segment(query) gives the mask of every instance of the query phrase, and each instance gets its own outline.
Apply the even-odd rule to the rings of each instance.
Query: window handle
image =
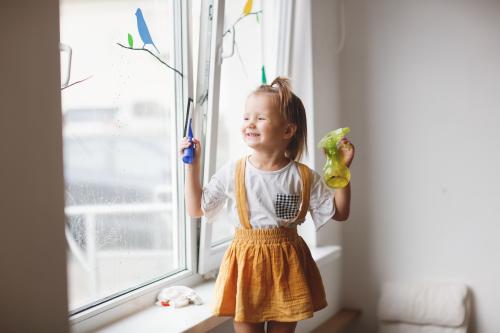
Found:
[[[235,43],[235,30],[234,25],[230,30],[226,31],[229,32],[231,35],[231,49],[229,53],[228,54],[224,54],[224,51],[221,52],[221,61],[222,63],[223,59],[232,57],[234,55]],[[221,49],[223,49],[223,47],[224,43],[222,43]]]
[[[59,50],[61,53],[66,52],[68,53],[68,63],[65,74],[64,78],[65,78],[62,83],[61,89],[65,88],[69,85],[71,70],[72,53],[72,49],[70,46],[60,42],[59,46]]]

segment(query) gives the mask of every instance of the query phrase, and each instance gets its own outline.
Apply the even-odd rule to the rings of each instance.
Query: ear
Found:
[[[295,135],[297,128],[297,127],[295,124],[289,123],[286,126],[284,136],[285,139],[291,139]]]

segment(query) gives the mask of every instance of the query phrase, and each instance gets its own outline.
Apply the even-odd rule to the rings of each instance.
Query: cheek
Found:
[[[279,127],[272,123],[266,123],[264,127],[266,131],[271,133],[275,134],[279,133]]]

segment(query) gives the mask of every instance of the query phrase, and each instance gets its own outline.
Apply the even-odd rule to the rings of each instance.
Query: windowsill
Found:
[[[204,305],[190,305],[180,308],[152,306],[144,310],[129,316],[103,328],[95,332],[103,333],[138,332],[165,332],[166,330],[170,332],[203,332],[214,328],[230,319],[230,317],[218,317],[212,315],[210,300],[211,299],[215,280],[211,280],[192,287],[204,301]],[[341,248],[338,246],[324,246],[322,247],[311,248],[311,254],[319,267],[332,262],[341,255]]]

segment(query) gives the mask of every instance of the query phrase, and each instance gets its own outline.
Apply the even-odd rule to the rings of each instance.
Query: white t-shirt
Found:
[[[292,227],[305,221],[303,220],[293,221],[299,210],[301,198],[301,179],[297,164],[293,161],[281,169],[274,171],[263,171],[252,165],[247,158],[245,173],[245,186],[251,227],[256,229],[263,228]],[[202,209],[208,221],[211,222],[219,218],[222,213],[236,228],[241,226],[236,208],[235,185],[235,178],[236,160],[226,164],[213,175],[209,183],[204,186],[202,196]],[[332,218],[335,212],[335,207],[333,199],[333,190],[327,187],[319,173],[312,171],[309,210],[317,230]]]

